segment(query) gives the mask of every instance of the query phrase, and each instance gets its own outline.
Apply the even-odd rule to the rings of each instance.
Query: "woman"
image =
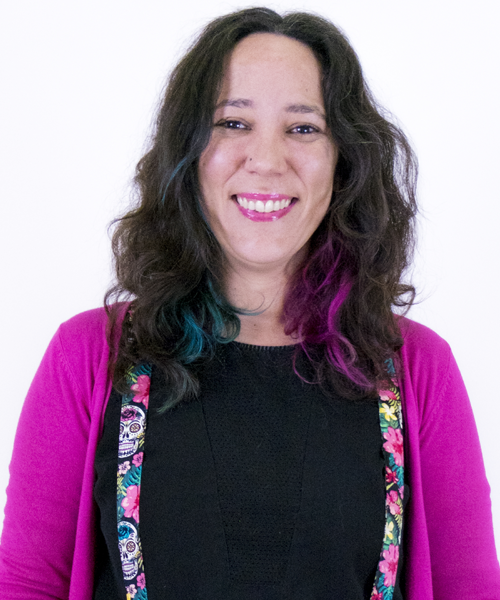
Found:
[[[409,307],[415,290],[401,281],[413,244],[415,161],[403,134],[383,117],[365,85],[356,56],[341,33],[331,23],[304,13],[281,17],[267,9],[249,9],[212,21],[173,73],[158,119],[152,147],[137,166],[139,205],[119,221],[114,237],[117,283],[106,298],[130,300],[77,316],[62,326],[50,346],[26,400],[17,437],[1,548],[2,582],[11,598],[287,598],[398,599],[500,598],[500,574],[494,546],[487,483],[466,392],[447,344],[427,329],[392,313],[393,307]]]

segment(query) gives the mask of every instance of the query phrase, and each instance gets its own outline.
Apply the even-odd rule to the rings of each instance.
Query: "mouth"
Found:
[[[247,193],[234,195],[231,197],[237,204],[240,211],[244,216],[254,221],[262,222],[265,221],[274,221],[281,218],[287,214],[298,200],[298,198],[280,194],[268,194]]]

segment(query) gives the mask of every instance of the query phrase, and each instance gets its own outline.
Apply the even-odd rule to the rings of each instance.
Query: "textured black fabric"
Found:
[[[216,469],[219,499],[229,559],[229,573],[231,581],[242,583],[279,583],[284,579],[297,515],[300,507],[303,468],[311,399],[303,394],[302,385],[296,386],[294,377],[291,385],[289,373],[293,347],[276,351],[272,348],[235,345],[230,351],[219,353],[220,369],[211,365],[200,373],[203,383],[202,404]]]
[[[199,399],[184,403],[162,415],[157,412],[164,397],[164,385],[157,371],[153,371],[141,490],[140,523],[149,599],[185,600],[190,599],[245,600],[364,600],[369,598],[384,534],[384,461],[376,401],[353,402],[322,391],[319,386],[305,383],[294,373],[292,365],[293,347],[260,347],[234,343],[220,347],[214,360],[198,369],[202,392]],[[94,600],[126,597],[103,591],[120,569],[116,532],[116,471],[120,398],[113,393],[105,415],[105,427],[96,458],[97,480],[95,494],[101,513],[101,526],[110,552],[103,554]],[[306,361],[299,359],[297,367],[306,378],[311,375]],[[398,586],[394,600],[402,600]]]

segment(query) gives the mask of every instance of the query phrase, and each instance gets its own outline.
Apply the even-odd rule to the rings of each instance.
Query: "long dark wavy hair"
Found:
[[[310,241],[309,253],[290,281],[285,297],[283,317],[284,330],[301,341],[296,350],[308,354],[315,368],[315,382],[330,382],[339,393],[348,397],[373,396],[380,381],[386,378],[385,360],[394,356],[403,343],[393,307],[403,311],[414,302],[414,287],[402,281],[413,250],[416,207],[415,197],[417,162],[406,138],[377,104],[365,82],[357,56],[342,32],[326,19],[307,13],[292,13],[282,16],[267,8],[251,8],[227,15],[210,22],[171,74],[156,121],[149,149],[137,165],[135,179],[137,206],[116,221],[112,241],[117,279],[104,298],[109,313],[110,367],[115,388],[123,390],[125,374],[130,366],[146,360],[162,370],[168,386],[167,408],[199,393],[195,366],[212,355],[217,344],[234,340],[239,331],[239,310],[224,297],[225,257],[204,216],[198,174],[198,161],[210,138],[226,59],[240,40],[255,32],[285,35],[306,44],[317,57],[322,71],[322,89],[328,125],[339,153],[330,208]]]

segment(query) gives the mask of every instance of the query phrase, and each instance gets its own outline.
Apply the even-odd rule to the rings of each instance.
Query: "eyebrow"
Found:
[[[322,119],[326,120],[326,116],[320,108],[314,105],[296,104],[291,104],[286,107],[286,112],[298,114],[305,114],[314,113],[321,117]]]
[[[225,99],[217,104],[216,109],[227,106],[241,108],[247,108],[253,106],[253,101],[246,99]]]
[[[297,104],[290,104],[285,107],[285,112],[297,114],[309,114],[314,113],[326,121],[326,117],[323,111],[317,105]],[[252,100],[240,98],[228,99],[223,100],[217,104],[216,109],[223,107],[249,108],[253,107],[254,104]]]

